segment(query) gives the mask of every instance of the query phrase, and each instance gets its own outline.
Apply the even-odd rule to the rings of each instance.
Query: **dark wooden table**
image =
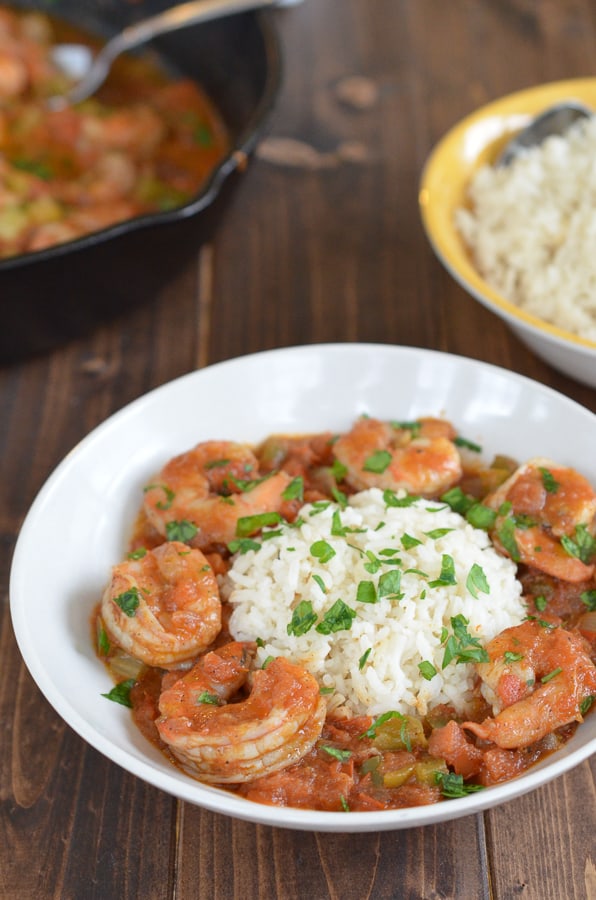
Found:
[[[1,459],[0,512],[2,598],[0,690],[1,755],[0,895],[8,900],[27,898],[177,900],[269,897],[347,900],[378,898],[571,900],[596,897],[596,761],[589,761],[550,785],[493,811],[434,827],[364,835],[315,834],[273,829],[233,820],[181,803],[125,773],[79,739],[54,713],[30,678],[15,644],[8,608],[8,578],[12,551],[21,522],[38,489],[67,451],[109,414],[150,389],[195,368],[257,350],[311,342],[364,341],[419,345],[482,359],[520,372],[562,391],[596,412],[596,393],[558,374],[524,348],[499,322],[467,297],[436,261],[420,226],[416,187],[427,153],[450,126],[476,107],[513,90],[555,79],[594,74],[596,55],[596,6],[587,0],[307,0],[304,4],[275,12],[285,56],[285,81],[269,129],[215,237],[152,303],[56,351],[0,370]]]

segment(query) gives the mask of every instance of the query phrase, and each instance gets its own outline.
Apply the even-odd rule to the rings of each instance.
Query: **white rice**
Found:
[[[455,216],[456,225],[473,254],[479,272],[491,286],[522,309],[548,322],[592,341],[596,341],[596,145],[596,116],[572,125],[564,136],[554,136],[520,156],[508,167],[483,166],[476,174],[469,187],[470,209],[458,209]]]
[[[238,640],[259,640],[258,659],[261,665],[269,656],[284,656],[305,666],[329,693],[329,709],[343,707],[348,713],[377,715],[392,709],[404,714],[424,714],[437,704],[447,703],[464,712],[473,688],[474,665],[453,660],[443,668],[446,634],[453,634],[452,617],[465,616],[469,634],[483,644],[505,628],[519,623],[526,613],[514,563],[496,553],[486,533],[473,527],[441,502],[418,500],[408,507],[386,506],[382,491],[376,488],[353,495],[346,510],[333,503],[303,507],[296,525],[283,527],[280,534],[263,541],[259,549],[238,554],[222,584],[222,593],[234,607],[230,622],[231,634]],[[395,569],[402,570],[398,596],[385,596],[372,603],[356,600],[359,582],[373,582],[378,593],[380,576]],[[348,628],[326,635],[315,630],[327,611],[339,598],[356,613]],[[293,612],[301,601],[310,601],[317,622],[303,635],[287,634]],[[488,583],[488,592],[465,587],[472,566],[480,566]],[[433,586],[446,560],[453,560],[456,584]],[[336,553],[327,563],[312,555],[312,546],[324,540]],[[419,663],[431,663],[437,672],[427,681],[420,672]],[[332,535],[332,526],[338,515],[345,535]],[[443,536],[437,536],[436,529],[447,529]],[[412,537],[421,542],[410,547]]]

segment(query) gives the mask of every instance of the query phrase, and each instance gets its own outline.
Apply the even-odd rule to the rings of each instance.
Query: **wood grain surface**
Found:
[[[49,354],[0,369],[0,573],[2,580],[2,616],[0,622],[0,895],[7,900],[58,898],[62,900],[163,900],[279,898],[283,900],[364,900],[370,898],[489,900],[594,900],[596,896],[596,762],[592,759],[546,787],[493,811],[434,827],[364,835],[316,834],[279,830],[236,821],[181,803],[125,773],[80,740],[46,703],[22,662],[11,627],[8,603],[9,564],[19,527],[34,496],[62,457],[105,417],[148,390],[197,367],[267,348],[324,341],[372,341],[436,348],[492,362],[548,384],[596,411],[596,392],[558,374],[526,350],[504,326],[465,294],[436,261],[422,230],[417,207],[418,179],[431,147],[455,121],[491,99],[540,82],[593,74],[596,63],[596,4],[588,0],[309,0],[274,13],[284,53],[284,83],[267,130],[214,238],[160,294],[144,306]]]

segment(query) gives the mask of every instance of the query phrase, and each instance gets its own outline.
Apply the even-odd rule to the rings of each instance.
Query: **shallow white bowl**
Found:
[[[14,555],[10,585],[11,612],[18,644],[32,676],[56,711],[88,743],[128,771],[172,795],[211,810],[259,823],[307,830],[357,832],[405,828],[443,821],[489,808],[534,789],[578,764],[596,750],[596,716],[589,717],[566,747],[518,779],[462,798],[424,807],[383,812],[331,813],[271,807],[253,803],[190,779],[168,763],[138,732],[127,709],[101,697],[111,683],[91,644],[89,620],[113,564],[123,557],[126,537],[141,501],[142,487],[169,457],[208,437],[256,442],[273,432],[295,433],[345,429],[362,412],[385,418],[411,419],[429,413],[451,418],[462,435],[481,444],[487,460],[500,451],[521,459],[539,454],[576,467],[596,484],[596,416],[566,397],[514,373],[475,361],[417,348],[359,344],[302,346],[252,355],[194,372],[148,393],[108,419],[71,451],[41,489],[22,527]]]
[[[585,78],[549,83],[508,95],[481,108],[454,126],[437,145],[429,157],[422,174],[419,195],[419,204],[424,227],[435,253],[456,281],[478,301],[505,322],[523,343],[554,368],[592,387],[596,387],[596,344],[548,323],[522,310],[488,285],[475,268],[471,257],[455,225],[454,214],[456,209],[466,205],[466,193],[469,182],[479,168],[495,159],[508,139],[548,107],[568,99],[578,100],[596,110],[596,78]]]

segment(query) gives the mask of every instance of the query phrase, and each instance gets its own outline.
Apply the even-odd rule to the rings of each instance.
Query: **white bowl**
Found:
[[[453,127],[436,146],[425,165],[420,184],[419,202],[423,225],[435,253],[456,281],[485,307],[505,321],[518,338],[547,363],[564,373],[592,387],[596,387],[596,344],[548,323],[524,311],[494,290],[478,273],[454,221],[455,210],[466,205],[466,191],[471,178],[481,166],[493,161],[509,138],[539,113],[558,102],[572,98],[596,109],[596,79],[586,78],[549,83],[512,94],[491,103],[475,112]]]
[[[171,456],[204,439],[217,438],[256,442],[273,432],[294,433],[345,429],[362,412],[385,418],[411,419],[426,414],[444,415],[454,422],[462,435],[481,444],[487,460],[500,451],[521,459],[540,454],[577,468],[596,484],[596,416],[567,398],[522,376],[473,360],[416,348],[360,344],[306,346],[255,354],[188,374],[143,396],[105,421],[69,453],[41,490],[25,520],[15,549],[10,582],[11,611],[18,644],[31,674],[55,710],[88,743],[128,771],[172,795],[211,810],[258,823],[319,831],[363,832],[419,826],[473,813],[512,799],[569,770],[596,750],[596,716],[589,717],[563,749],[517,779],[456,800],[402,810],[348,813],[317,812],[260,805],[194,781],[175,768],[140,735],[127,709],[100,697],[110,686],[108,673],[93,651],[90,634],[90,615],[106,581],[111,565],[119,561],[147,479]]]

